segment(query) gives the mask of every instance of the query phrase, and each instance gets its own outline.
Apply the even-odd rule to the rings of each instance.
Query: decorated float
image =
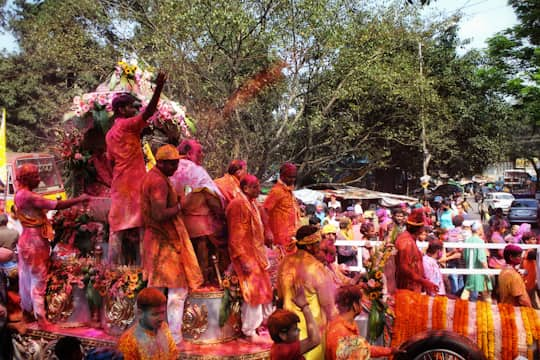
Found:
[[[135,300],[137,293],[146,286],[144,274],[130,260],[130,265],[113,267],[106,265],[102,260],[107,247],[108,232],[107,217],[109,202],[108,194],[112,173],[105,158],[105,135],[111,125],[111,101],[118,93],[133,92],[145,106],[152,93],[152,71],[123,61],[118,63],[110,77],[93,92],[74,98],[72,111],[65,116],[65,124],[58,132],[58,152],[65,166],[68,191],[73,194],[85,192],[94,197],[87,207],[60,211],[54,216],[55,238],[52,264],[46,294],[47,318],[56,324],[55,329],[44,331],[32,323],[26,336],[17,336],[19,358],[50,358],[56,340],[65,334],[81,338],[86,349],[98,346],[114,346],[118,336],[136,319]],[[393,252],[390,247],[376,250],[366,268],[364,281],[367,321],[358,325],[369,342],[400,347],[408,351],[395,359],[513,359],[518,355],[537,360],[536,346],[540,338],[540,318],[535,310],[480,302],[475,303],[441,297],[430,297],[406,291],[399,291],[394,298],[383,295],[383,267]],[[270,344],[258,345],[239,342],[241,298],[237,276],[226,272],[219,280],[220,286],[191,293],[186,301],[183,322],[184,341],[179,346],[182,359],[268,359]],[[153,160],[152,153],[162,143],[175,143],[196,130],[184,107],[162,96],[158,109],[143,140],[144,149],[149,165]],[[272,258],[273,268],[277,266],[278,258]]]

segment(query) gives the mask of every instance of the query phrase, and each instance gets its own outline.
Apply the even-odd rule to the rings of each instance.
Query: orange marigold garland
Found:
[[[447,327],[445,325],[446,315],[446,305],[447,297],[443,296],[436,296],[433,301],[432,314],[432,330],[443,330]]]
[[[492,307],[490,303],[486,303],[486,312],[487,332],[488,354],[488,360],[495,360],[495,340],[494,323],[493,316]]]
[[[532,360],[532,355],[533,357],[532,350],[533,338],[531,326],[527,309],[527,307],[520,307],[522,321],[526,334],[527,354],[527,358]]]
[[[518,334],[516,320],[515,308],[511,305],[509,305],[507,309],[509,315],[510,327],[512,332],[511,343],[511,347],[512,351],[511,353],[512,359],[514,359],[519,355],[518,346]]]
[[[476,311],[477,319],[476,317],[477,333],[477,345],[487,357],[487,342],[485,337],[486,333],[486,329],[485,324],[486,326],[485,315],[485,303],[479,300],[476,304]]]
[[[428,327],[428,321],[429,301],[429,297],[426,295],[421,295],[419,299],[419,305],[420,305],[418,309],[420,315],[419,318],[418,328],[417,329],[417,333],[426,331]]]
[[[468,318],[468,301],[464,300],[458,299],[455,302],[454,318],[453,327],[453,331],[463,336],[467,336]]]

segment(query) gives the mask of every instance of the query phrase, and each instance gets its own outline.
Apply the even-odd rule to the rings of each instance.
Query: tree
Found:
[[[42,2],[15,1],[14,5],[8,9],[4,8],[4,14],[9,20],[9,29],[17,39],[20,49],[20,53],[3,55],[0,59],[0,90],[1,94],[0,107],[8,108],[7,127],[7,147],[18,151],[33,151],[44,148],[55,141],[49,134],[51,128],[61,126],[62,115],[69,109],[74,95],[93,88],[104,79],[118,55],[112,44],[116,39],[106,20],[105,9],[93,1],[66,2],[53,0]]]
[[[540,33],[536,24],[540,18],[540,8],[537,1],[509,1],[520,20],[519,24],[500,33],[488,40],[488,61],[485,67],[480,71],[486,87],[494,90],[490,90],[498,96],[508,101],[512,107],[512,117],[508,117],[513,139],[513,148],[506,154],[513,159],[520,157],[529,159],[537,174],[537,181],[540,181],[540,170],[534,160],[540,150],[540,139],[538,135],[538,128],[540,124],[540,47]]]

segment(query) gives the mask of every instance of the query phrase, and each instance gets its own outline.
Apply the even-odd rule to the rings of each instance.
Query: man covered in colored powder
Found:
[[[273,244],[279,246],[283,249],[287,249],[297,229],[300,225],[300,212],[293,192],[297,174],[297,169],[295,165],[291,163],[284,163],[280,169],[280,176],[277,182],[271,190],[264,203],[264,207],[268,215],[268,224],[273,236]]]
[[[152,360],[156,359],[165,360],[176,360],[178,356],[175,342],[165,320],[167,297],[157,288],[150,287],[142,290],[137,297],[138,321],[122,334],[118,342],[118,349],[123,355],[125,360]]]
[[[173,145],[163,145],[156,153],[156,165],[145,176],[142,183],[142,212],[144,223],[143,251],[142,256],[143,267],[148,275],[148,285],[168,289],[167,306],[167,315],[170,328],[176,342],[180,342],[182,338],[182,322],[184,303],[188,292],[188,288],[195,289],[202,285],[203,279],[194,251],[180,214],[181,208],[177,194],[168,178],[175,172],[180,156]]]
[[[203,148],[198,141],[192,139],[182,141],[178,148],[181,158],[176,171],[171,178],[171,182],[182,200],[182,208],[183,219],[196,253],[204,279],[206,285],[217,285],[217,277],[210,260],[212,255],[217,256],[220,272],[224,272],[230,264],[225,233],[226,228],[224,202],[222,194],[208,173],[202,166],[204,155]]]
[[[413,291],[420,292],[424,290],[429,294],[438,293],[438,287],[429,280],[425,278],[423,264],[423,256],[416,243],[416,239],[418,235],[424,232],[423,209],[415,209],[408,217],[406,222],[407,230],[398,235],[395,245],[397,250],[396,261],[396,283],[398,289],[407,289]]]
[[[223,176],[219,178],[214,180],[215,184],[219,189],[224,198],[225,202],[225,207],[242,192],[240,185],[240,181],[247,172],[247,165],[245,161],[240,159],[236,159],[231,161],[228,167],[227,172]]]
[[[27,163],[17,169],[17,180],[19,184],[19,189],[16,194],[14,201],[17,208],[17,215],[23,227],[23,232],[18,242],[19,290],[21,297],[21,306],[27,320],[32,318],[32,311],[41,326],[46,327],[51,324],[46,320],[45,300],[50,250],[49,242],[53,240],[54,235],[52,226],[46,216],[47,210],[64,209],[89,200],[88,194],[73,199],[63,200],[49,200],[32,191],[40,184],[39,168],[35,165]]]
[[[270,316],[273,310],[272,300],[273,296],[273,291],[268,270],[269,264],[264,243],[264,227],[256,200],[260,192],[259,180],[254,175],[246,175],[240,182],[241,193],[229,204],[226,211],[229,234],[229,252],[233,267],[238,277],[243,298],[241,313],[243,334],[253,341],[257,341],[256,329]]]
[[[166,81],[166,75],[159,71],[156,81],[156,87],[152,97],[145,110],[139,113],[140,104],[136,98],[129,94],[122,94],[113,99],[112,103],[115,120],[113,126],[106,134],[107,156],[113,167],[113,174],[111,186],[111,206],[108,218],[110,229],[110,235],[108,255],[109,264],[121,264],[125,262],[122,255],[122,240],[132,232],[137,232],[137,236],[141,231],[142,221],[140,195],[141,183],[146,172],[140,137],[143,130],[148,124],[147,122],[156,111],[161,92]]]
[[[280,264],[278,272],[278,293],[283,302],[283,308],[293,312],[301,319],[298,327],[300,331],[300,340],[308,337],[306,322],[302,310],[294,302],[295,290],[301,283],[304,287],[307,301],[319,328],[324,331],[328,322],[337,315],[337,309],[335,305],[335,296],[336,286],[330,273],[316,257],[320,250],[319,245],[322,238],[318,226],[301,226],[296,233],[296,245],[298,249],[295,253],[287,255]],[[324,359],[324,343],[303,355],[306,360],[319,359]],[[324,334],[320,337],[325,339]]]

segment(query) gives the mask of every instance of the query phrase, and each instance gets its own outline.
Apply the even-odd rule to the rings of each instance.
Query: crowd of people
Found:
[[[264,200],[260,201],[260,181],[248,172],[247,163],[240,159],[232,160],[222,178],[213,179],[203,167],[204,149],[196,139],[183,140],[177,147],[167,143],[155,151],[155,166],[146,172],[140,136],[155,109],[167,76],[159,72],[155,92],[148,106],[140,113],[137,99],[127,94],[114,98],[115,123],[106,136],[107,152],[113,171],[111,189],[110,232],[107,260],[110,265],[123,265],[134,261],[143,268],[148,285],[137,297],[138,315],[136,323],[120,337],[118,348],[126,359],[176,358],[176,344],[181,343],[184,304],[189,292],[219,286],[220,274],[232,270],[238,277],[243,300],[241,308],[242,334],[246,342],[265,342],[265,328],[274,342],[271,352],[272,359],[346,359],[354,353],[357,359],[390,355],[398,350],[369,345],[359,334],[354,322],[355,317],[362,312],[363,276],[349,268],[369,259],[377,242],[393,249],[393,255],[385,265],[384,278],[385,292],[390,295],[399,289],[443,295],[497,300],[523,306],[536,306],[536,254],[529,250],[522,261],[519,243],[536,244],[536,236],[523,227],[506,234],[507,223],[499,212],[491,220],[486,234],[482,223],[466,221],[468,203],[459,197],[443,200],[434,208],[427,202],[410,206],[405,204],[393,209],[378,207],[364,211],[361,201],[344,208],[334,195],[327,202],[306,206],[297,200],[293,193],[297,171],[295,164],[286,163],[281,166],[278,180]],[[46,200],[33,191],[40,181],[37,166],[27,164],[17,170],[17,180],[21,186],[15,197],[16,211],[24,231],[18,240],[18,259],[20,303],[26,322],[35,317],[43,328],[51,327],[46,318],[44,299],[52,233],[46,210],[67,208],[88,201],[87,195],[68,200]],[[510,243],[504,250],[487,252],[481,249],[457,249],[446,252],[443,243],[448,242],[489,242]],[[485,275],[441,275],[440,267],[457,268],[471,265],[475,268],[501,268],[497,281]],[[336,246],[335,240],[370,240],[364,247]],[[135,254],[127,256],[122,250],[124,242],[135,242]],[[0,252],[0,262],[11,260],[14,254]],[[276,255],[280,260],[274,269],[268,257]],[[520,266],[528,270],[524,278],[516,270]],[[10,303],[5,296],[0,296],[1,304]],[[417,247],[417,241],[426,243],[426,247]]]

